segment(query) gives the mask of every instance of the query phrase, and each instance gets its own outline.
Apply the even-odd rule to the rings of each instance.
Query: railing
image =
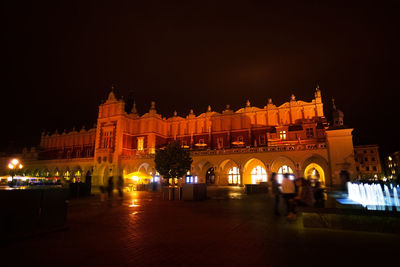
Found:
[[[300,151],[309,150],[324,149],[327,147],[326,143],[320,143],[316,144],[311,144],[291,145],[287,145],[267,147],[257,147],[243,148],[229,149],[213,150],[195,151],[191,151],[192,156],[201,155],[221,155],[225,154],[248,153],[260,153],[271,152],[294,151]]]
[[[315,144],[306,144],[290,145],[286,145],[266,147],[260,147],[238,148],[230,149],[210,150],[190,151],[192,156],[211,155],[220,155],[242,153],[260,153],[273,152],[296,151],[312,150],[321,149],[326,149],[327,146],[326,143],[319,143]],[[143,153],[141,154],[121,156],[120,155],[120,159],[123,159],[127,160],[132,159],[147,159],[154,158],[154,154],[149,154]]]

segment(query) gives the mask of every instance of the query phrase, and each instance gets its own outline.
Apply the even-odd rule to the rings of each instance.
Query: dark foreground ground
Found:
[[[123,202],[116,199],[102,203],[95,197],[71,201],[69,211],[67,229],[9,243],[1,248],[1,266],[230,266],[352,266],[380,266],[391,263],[385,266],[400,266],[400,236],[396,235],[362,232],[304,229],[299,218],[296,222],[289,222],[283,217],[274,216],[272,209],[272,198],[265,194],[261,195],[245,196],[237,189],[223,189],[209,189],[210,200],[199,202],[163,201],[158,193],[137,192],[125,194]]]

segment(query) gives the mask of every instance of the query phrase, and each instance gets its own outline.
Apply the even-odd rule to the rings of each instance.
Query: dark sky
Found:
[[[399,118],[399,81],[400,43],[398,21],[400,10],[398,1],[349,2],[304,1],[294,4],[288,1],[194,1],[164,1],[110,1],[108,5],[100,1],[9,1],[2,5],[5,30],[3,34],[3,63],[5,68],[0,109],[2,118],[1,150],[8,149],[13,146],[29,146],[38,144],[42,128],[51,131],[92,126],[97,117],[98,106],[106,97],[113,82],[116,86],[116,94],[126,96],[133,91],[140,113],[147,112],[151,100],[157,101],[157,110],[165,116],[171,116],[174,110],[185,117],[191,107],[197,115],[205,111],[208,105],[219,112],[229,103],[234,110],[243,107],[247,98],[254,106],[263,107],[270,96],[278,106],[288,100],[293,92],[299,100],[312,100],[316,84],[320,83],[327,116],[331,113],[331,98],[335,97],[337,106],[344,111],[346,124],[354,128],[355,144],[379,144],[385,153],[400,149],[398,132]]]

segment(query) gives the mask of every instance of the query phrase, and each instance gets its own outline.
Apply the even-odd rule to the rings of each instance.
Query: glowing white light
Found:
[[[19,162],[17,159],[13,159],[11,162],[12,164],[16,166]]]

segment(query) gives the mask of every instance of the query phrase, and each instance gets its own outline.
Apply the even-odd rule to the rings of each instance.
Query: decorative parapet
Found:
[[[262,147],[244,148],[228,149],[216,150],[194,151],[191,152],[191,155],[195,156],[202,155],[223,155],[227,154],[246,153],[262,153],[271,152],[294,151],[314,150],[319,149],[326,149],[327,146],[326,143],[319,143],[317,144],[312,144],[292,145],[288,145],[268,147]]]
[[[287,145],[268,147],[262,147],[240,148],[229,149],[213,150],[191,151],[190,152],[192,156],[217,155],[220,155],[248,153],[263,153],[272,152],[295,151],[314,150],[321,149],[325,149],[328,147],[324,141],[323,143],[311,144]],[[136,154],[138,155],[124,156],[120,156],[120,160],[141,159],[150,159],[155,157],[155,154]]]

